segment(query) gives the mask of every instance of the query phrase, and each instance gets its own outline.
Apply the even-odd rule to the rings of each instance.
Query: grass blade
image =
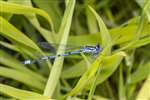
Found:
[[[149,68],[150,70],[150,62],[146,63],[142,65],[140,65],[138,69],[133,73],[132,72],[131,76],[129,80],[127,80],[129,84],[136,84],[136,83],[141,81],[148,77],[148,76],[150,73]],[[138,77],[138,78],[137,79],[137,77]]]
[[[29,73],[27,74],[35,78],[36,79],[37,79],[42,82],[46,82],[46,79],[41,75],[39,75],[39,74],[32,71],[25,67],[24,65],[20,64],[20,62],[15,59],[13,58],[15,57],[12,57],[4,52],[5,51],[0,50],[0,55],[1,55],[0,59],[0,63],[11,68],[22,71],[22,72]]]
[[[144,83],[136,98],[136,100],[143,100],[141,99],[145,100],[149,100],[150,98],[150,91],[149,93],[150,87],[150,74],[149,76],[145,82]]]
[[[52,21],[48,14],[44,11],[43,10],[31,7],[21,5],[7,2],[1,1],[0,2],[0,8],[3,8],[1,9],[0,10],[0,12],[10,13],[21,14],[30,14],[28,15],[35,13],[40,15],[47,19],[49,23],[51,26],[52,30],[54,30]]]
[[[118,89],[118,93],[119,97],[118,95],[119,99],[120,100],[126,100],[125,89],[124,82],[123,71],[123,67],[122,69],[123,65],[121,64],[119,68],[119,77],[118,84],[119,82]]]
[[[120,63],[122,59],[125,54],[123,52],[119,52],[109,57],[103,58],[101,57],[103,56],[100,56],[95,60],[93,64],[91,64],[89,68],[82,76],[79,80],[75,87],[65,96],[71,96],[78,93],[81,89],[86,88],[84,87],[92,82],[94,81],[90,79],[95,75],[95,72],[96,74],[98,68],[101,67],[101,71],[98,77],[99,77],[101,78],[97,80],[97,82],[101,82],[108,78],[114,71]],[[111,60],[114,59],[116,60]],[[114,68],[111,67],[113,66]]]
[[[44,93],[44,95],[52,97],[51,96],[53,95],[54,91],[55,90],[57,85],[59,81],[59,76],[60,78],[61,71],[63,64],[64,57],[60,57],[56,58],[50,74],[46,87]],[[75,4],[75,0],[70,0],[68,3],[64,16],[62,21],[61,26],[59,30],[59,34],[62,34],[62,38],[60,44],[67,44],[67,40],[69,35],[69,31],[71,24],[71,22],[73,14]],[[62,49],[61,45],[58,49],[57,54],[61,54],[65,52],[64,50],[66,49]]]
[[[110,36],[109,33],[109,32],[101,18],[92,7],[88,6],[90,10],[94,15],[96,18],[98,22],[98,24],[101,32],[100,36],[101,34],[101,38],[102,42],[100,43],[102,43],[102,47],[106,47],[109,46],[108,50],[106,54],[107,55],[109,55],[111,52],[111,45],[112,41]]]
[[[2,76],[16,80],[21,82],[29,86],[33,87],[37,89],[42,90],[44,89],[44,83],[43,83],[36,79],[32,76],[31,76],[28,74],[24,73],[24,72],[12,69],[3,67],[4,66],[0,66],[0,76]]]
[[[28,47],[38,51],[40,51],[40,50],[36,45],[36,44],[32,42],[33,41],[28,38],[21,32],[17,29],[4,19],[5,18],[0,17],[0,31],[1,33],[0,34],[4,36],[8,37],[18,42],[24,44],[22,45],[28,46]],[[17,34],[14,34],[15,33]]]
[[[26,100],[30,100],[37,99],[37,98],[41,100],[50,100],[50,98],[49,97],[43,96],[37,93],[24,90],[14,88],[14,87],[9,86],[2,84],[0,84],[0,92],[7,95],[17,99]]]

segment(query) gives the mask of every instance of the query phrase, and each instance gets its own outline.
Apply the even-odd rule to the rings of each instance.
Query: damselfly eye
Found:
[[[100,48],[99,44],[97,44],[96,47],[98,50]]]

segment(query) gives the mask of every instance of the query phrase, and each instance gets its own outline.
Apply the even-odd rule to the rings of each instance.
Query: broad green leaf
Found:
[[[150,62],[146,63],[142,65],[140,65],[138,69],[132,74],[131,75],[130,79],[126,81],[128,81],[128,84],[134,84],[143,80],[147,77],[148,77],[149,73],[150,75],[150,69],[149,71],[150,67]],[[137,77],[138,77],[138,78],[137,79]]]
[[[37,34],[37,30],[35,28],[29,21],[24,18],[22,18],[22,26],[23,24],[22,28],[23,27],[25,31],[24,33],[26,33],[28,37],[34,41],[35,42],[39,41],[38,40],[39,34]]]
[[[82,75],[87,69],[87,67],[85,65],[85,61],[81,60],[83,61],[81,61],[73,66],[66,69],[62,71],[62,75],[61,76],[66,79],[78,77]]]
[[[7,85],[1,84],[0,85],[0,93],[2,93],[17,99],[26,100],[36,100],[34,99],[38,100],[36,99],[41,100],[50,100],[50,98],[37,93],[25,90],[18,89]]]
[[[144,29],[145,24],[147,24],[148,23],[146,18],[145,17],[147,12],[149,8],[150,3],[149,0],[146,0],[144,6],[142,10],[142,14],[141,14],[139,22],[137,26],[136,33],[135,31],[135,36],[134,36],[132,41],[130,42],[125,46],[119,49],[122,50],[123,50],[131,46],[140,39],[141,35],[141,34]]]
[[[44,11],[43,10],[31,7],[21,5],[7,2],[1,1],[0,2],[0,8],[3,8],[1,9],[0,10],[0,12],[10,13],[15,14],[30,14],[28,15],[35,13],[40,15],[47,19],[49,23],[51,26],[52,30],[54,30],[52,21],[48,14]]]
[[[137,25],[128,25],[128,26],[121,28],[116,29],[118,28],[115,29],[117,30],[113,29],[111,33],[112,33],[112,38],[115,38],[116,35],[120,35],[120,38],[116,41],[114,42],[117,44],[121,45],[121,46],[127,43],[130,43],[135,37]],[[141,33],[140,38],[145,37],[150,35],[150,27],[149,29],[150,25],[147,23],[144,27],[144,28]]]
[[[101,32],[100,36],[101,34],[101,38],[102,42],[101,42],[103,47],[105,47],[109,46],[108,51],[107,50],[106,55],[109,55],[111,52],[111,47],[112,43],[111,45],[112,42],[109,32],[101,18],[92,7],[88,6],[90,10],[94,15],[96,18],[98,22],[98,24]]]
[[[97,72],[95,72],[95,75],[92,80],[93,80],[91,83],[90,90],[88,96],[88,100],[92,100],[94,93],[96,89],[96,82],[98,78],[98,76],[101,70],[100,67],[97,69]]]
[[[111,100],[111,99],[103,97],[98,95],[95,95],[92,97],[96,100]]]
[[[128,0],[125,2],[119,2],[122,0],[117,0],[113,1],[109,0],[100,1],[96,0],[77,1],[76,5],[73,0],[42,0],[0,0],[0,21],[0,63],[2,67],[0,71],[2,78],[1,82],[7,83],[10,85],[19,87],[15,84],[21,84],[21,89],[27,89],[31,91],[44,92],[43,95],[57,99],[64,99],[61,97],[65,97],[68,99],[92,99],[96,100],[129,99],[150,99],[149,95],[147,91],[149,89],[146,78],[149,76],[149,66],[150,53],[148,52],[150,48],[150,13],[150,0],[142,0],[138,7],[135,2],[131,2]],[[98,43],[102,46],[103,50],[96,60],[91,57],[89,60],[93,61],[91,65],[84,55],[70,55],[69,57],[65,57],[65,62],[63,57],[59,57],[53,61],[54,66],[49,65],[52,69],[48,70],[47,63],[44,61],[28,65],[23,65],[20,63],[24,59],[37,59],[45,55],[52,55],[49,51],[38,47],[35,42],[42,42],[40,41],[54,42],[52,43],[65,44],[70,43],[74,45],[86,46],[87,45],[94,45]],[[30,99],[30,98],[19,98],[23,95],[11,95],[3,92],[4,88],[2,90],[0,99],[4,100],[7,95],[14,99]],[[130,67],[122,60],[124,56],[133,59],[127,59],[131,66]],[[65,49],[60,46],[56,54],[66,52]],[[47,75],[49,76],[46,86],[45,84]],[[37,99],[38,96],[34,96],[32,99]],[[115,22],[115,26],[109,25]],[[34,81],[31,85],[30,79]],[[136,49],[136,52],[129,52]],[[93,33],[99,30],[101,32]],[[42,83],[42,88],[39,88]],[[11,94],[15,93],[14,90]],[[124,23],[121,26],[120,23]],[[80,48],[76,48],[77,51]],[[71,48],[70,51],[74,51]],[[43,100],[39,94],[41,100]],[[62,66],[64,66],[63,71]],[[18,93],[23,93],[19,91]],[[75,12],[73,13],[74,8]],[[108,26],[108,29],[105,27]]]
[[[100,73],[98,77],[100,78],[96,81],[99,83],[100,83],[107,79],[116,69],[120,63],[123,57],[124,56],[125,56],[124,52],[119,52],[113,55],[108,57],[104,57],[104,58],[101,56],[100,56],[91,64],[89,68],[81,77],[76,85],[66,96],[71,96],[78,93],[81,89],[85,88],[86,85],[90,83],[88,82],[92,82],[92,79],[90,78],[94,77],[95,74],[99,66],[100,68]]]
[[[98,28],[95,16],[93,14],[91,11],[90,12],[87,6],[85,10],[86,10],[87,21],[88,29],[90,33],[94,33],[98,32]]]
[[[49,0],[43,0],[45,1],[37,0],[33,0],[33,1],[36,5],[37,6],[42,9],[46,11],[51,17],[53,21],[54,23],[55,21],[54,26],[56,27],[54,27],[56,31],[57,33],[60,26],[61,18],[62,16],[60,11],[59,4],[62,3],[58,0],[53,1]]]
[[[45,78],[37,73],[34,72],[25,67],[25,66],[15,59],[13,58],[15,57],[12,57],[4,52],[5,51],[0,50],[0,56],[1,54],[0,59],[0,63],[4,65],[12,68],[15,69],[19,70],[23,72],[28,73],[28,75],[29,75],[35,78],[36,79],[37,79],[42,82],[45,82],[47,80]]]
[[[0,45],[3,45],[5,47],[15,51],[18,52],[20,51],[16,46],[2,41],[0,41]]]
[[[20,31],[17,29],[6,20],[4,18],[0,17],[0,34],[7,38],[7,39],[12,41],[12,42],[16,44],[16,46],[18,46],[21,52],[22,51],[23,53],[27,53],[27,55],[31,55],[29,56],[34,57],[34,60],[37,56],[34,54],[37,53],[39,55],[44,55],[44,54],[38,46],[30,39],[26,36]],[[51,65],[48,63],[49,68],[51,68]]]
[[[136,32],[136,34],[135,39],[139,39],[145,25],[143,24],[148,23],[145,21],[147,21],[145,17],[149,9],[150,5],[150,1],[149,0],[145,0],[145,3],[143,7],[142,12],[138,25]],[[134,41],[134,40],[133,39],[133,41]]]
[[[29,86],[33,87],[37,89],[43,90],[44,88],[44,83],[43,83],[36,79],[32,76],[22,71],[14,70],[15,69],[6,68],[2,66],[0,66],[0,76],[6,77],[9,78],[19,81]]]
[[[113,40],[117,34],[121,34],[122,38],[121,36],[116,42],[115,40],[116,44],[120,44],[121,45],[127,42],[132,40],[133,39],[136,28],[136,26],[134,23],[133,25],[129,25],[125,27],[119,28],[115,28],[110,30],[110,32]],[[84,73],[87,68],[87,67],[83,65],[85,64],[83,60],[80,64],[77,64],[72,67],[69,68],[63,71],[62,76],[65,78],[71,78],[78,77]],[[70,42],[76,44],[81,44],[85,45],[92,42],[96,44],[98,40],[98,33],[90,35],[74,36],[70,36],[69,39]],[[142,34],[142,37],[146,36],[148,37],[143,38],[138,41],[133,45],[130,47],[128,48],[135,48],[140,47],[146,45],[150,43],[149,39],[150,29],[150,25],[147,24],[141,34]],[[131,22],[130,24],[132,24]]]
[[[136,100],[149,100],[150,98],[150,91],[149,93],[150,87],[150,74],[147,79],[144,83],[138,94],[136,98]]]
[[[137,23],[132,24],[131,22],[129,25],[123,27],[119,27],[115,28],[109,30],[110,35],[111,35],[113,41],[116,37],[120,36],[120,38],[115,41],[114,40],[115,44],[121,45],[122,47],[122,45],[131,41],[134,39],[135,33],[137,27]],[[69,39],[69,43],[72,43],[77,45],[79,44],[83,45],[90,44],[96,44],[98,40],[99,42],[101,37],[100,35],[99,37],[99,33],[94,34],[83,35],[75,36],[70,36]],[[144,37],[149,36],[150,34],[150,25],[147,23],[144,27],[143,31],[141,33],[141,38]]]
[[[22,45],[28,46],[28,47],[33,49],[34,50],[35,50],[42,52],[40,50],[34,42],[31,41],[33,40],[31,40],[27,37],[20,31],[13,26],[3,18],[1,16],[0,18],[0,34],[4,36],[4,37],[8,37],[18,42],[24,44]]]
[[[147,37],[142,39],[141,39],[135,42],[126,49],[129,49],[141,47],[145,45],[146,45],[150,44],[150,36]]]
[[[50,42],[54,42],[53,39],[54,41],[53,35],[54,34],[50,31],[42,27],[41,26],[37,18],[35,13],[31,14],[25,14],[25,16],[31,23],[41,34],[50,44]],[[32,7],[32,4],[30,0],[20,0],[22,1],[14,0],[9,0],[9,2],[14,3],[20,4],[28,7]],[[24,10],[25,9],[21,10],[24,11]]]
[[[49,77],[46,87],[44,91],[44,95],[48,96],[52,96],[54,92],[59,81],[59,79],[61,72],[63,64],[64,57],[59,57],[55,59],[54,64],[53,66],[50,74]],[[62,36],[61,39],[60,44],[67,44],[67,40],[69,35],[69,32],[71,25],[72,18],[75,4],[75,0],[70,0],[69,2],[68,0],[68,5],[67,5],[63,19],[60,27],[59,32],[58,34]],[[57,54],[61,54],[65,52],[65,47],[60,46],[58,49]]]
[[[146,2],[146,0],[135,0],[141,8],[144,6],[144,2]],[[148,18],[150,23],[150,3],[149,6],[147,13],[146,11],[147,15]],[[148,0],[147,1],[148,3]]]
[[[121,52],[123,51],[119,52],[118,52],[109,57],[109,56],[103,59],[103,61],[101,67],[101,71],[98,77],[99,77],[97,81],[97,84],[99,84],[103,82],[114,73],[116,69],[117,69],[123,58],[124,57],[126,56],[125,52]]]

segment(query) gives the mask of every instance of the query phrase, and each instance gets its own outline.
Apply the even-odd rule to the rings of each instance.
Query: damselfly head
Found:
[[[97,52],[98,53],[102,51],[102,49],[98,43],[95,47],[95,48]]]
[[[102,52],[102,49],[99,45],[98,43],[96,46],[86,46],[81,49],[83,53],[84,52],[87,53],[98,54],[101,50]]]

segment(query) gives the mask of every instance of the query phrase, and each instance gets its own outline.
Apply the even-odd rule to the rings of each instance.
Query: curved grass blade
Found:
[[[61,72],[63,64],[64,57],[59,57],[55,59],[54,64],[52,68],[51,72],[49,76],[48,83],[47,81],[46,87],[44,91],[44,95],[49,96],[51,97],[54,93],[54,89],[55,90],[57,85],[59,81],[59,79]],[[71,24],[73,13],[75,4],[75,0],[72,0],[68,1],[68,4],[66,8],[64,16],[62,21],[61,26],[59,30],[59,34],[62,34],[62,36],[60,44],[67,44],[67,40],[69,35],[69,32]],[[61,54],[65,52],[66,51],[62,50],[62,47],[59,47],[57,53],[57,54]]]
[[[135,0],[142,9],[144,5],[145,2],[146,4],[148,0],[147,1],[145,0]],[[150,23],[150,5],[147,12],[146,11],[147,15],[149,21]]]
[[[143,7],[141,16],[139,22],[136,32],[136,34],[135,39],[139,39],[142,31],[143,30],[147,19],[146,20],[146,15],[149,9],[150,5],[150,1],[149,0],[145,0],[145,2],[144,7]]]
[[[118,87],[118,98],[121,100],[126,100],[125,87],[124,83],[123,70],[123,64],[120,64],[119,69],[118,83],[119,84]]]
[[[93,82],[91,84],[90,91],[88,95],[88,100],[92,100],[96,87],[96,82],[98,78],[98,76],[101,70],[100,67],[96,70],[98,71],[95,73],[95,77],[93,77]]]
[[[141,99],[145,100],[149,100],[150,98],[150,91],[149,93],[150,87],[150,74],[144,83],[136,98],[136,100],[143,100]]]
[[[14,45],[1,41],[0,40],[0,45],[1,45],[14,51],[19,52],[20,50]]]
[[[94,33],[98,32],[98,28],[97,24],[96,19],[92,12],[88,10],[90,9],[86,8],[86,12],[87,20],[88,29],[90,33]]]
[[[69,79],[81,76],[87,69],[86,65],[85,67],[86,63],[83,59],[82,61],[81,61],[73,66],[68,68],[69,69],[66,69],[62,71],[62,76],[61,74],[62,78],[67,79]]]
[[[65,1],[59,0],[54,0],[56,1],[52,0],[43,0],[45,1],[37,0],[33,0],[33,1],[36,5],[37,6],[42,9],[46,11],[51,17],[53,21],[54,23],[55,21],[54,26],[54,27],[57,33],[60,26],[60,24],[62,17],[61,19],[62,16],[61,11],[59,7],[59,4]]]
[[[148,77],[149,73],[150,75],[150,69],[149,71],[150,67],[150,62],[149,62],[147,63],[146,63],[140,66],[139,67],[134,73],[132,73],[129,80],[127,80],[128,84],[136,84],[136,83],[141,81]],[[137,79],[137,77],[138,77],[138,78]]]
[[[114,34],[121,34],[122,37],[118,40],[117,40],[115,44],[121,45],[127,42],[132,40],[133,39],[136,28],[136,25],[128,25],[128,26],[121,28],[115,28],[111,30],[110,31],[112,38],[113,39],[116,35]],[[66,79],[71,78],[78,77],[80,76],[85,72],[86,68],[84,65],[84,61],[83,61],[79,64],[77,64],[70,68],[63,71],[62,76],[64,78],[68,78]],[[91,40],[94,39],[95,39],[94,42],[95,40],[95,44],[96,43],[95,38],[97,38],[98,36],[98,34],[92,34],[94,35],[89,35],[79,36],[81,37],[77,36],[72,36],[69,38],[69,42],[70,41],[74,43],[78,43],[79,40],[81,40],[81,39],[88,43],[88,41],[93,41]],[[150,43],[149,38],[150,37],[146,37],[142,39],[141,39],[135,43],[135,44],[128,48],[128,49],[131,48],[129,49],[140,47],[146,45]],[[150,26],[148,23],[144,28],[144,29],[141,34],[143,38],[143,36],[148,36],[150,33]],[[91,37],[93,38],[91,39],[90,36]],[[74,41],[77,40],[78,40],[78,41]],[[84,39],[85,38],[87,39]]]
[[[114,28],[109,30],[110,34],[112,38],[112,42],[119,34],[121,37],[119,39],[115,41],[115,44],[123,46],[121,45],[125,45],[123,44],[127,43],[133,40],[135,35],[135,31],[137,27],[137,23],[131,23],[127,25],[128,26]],[[91,44],[95,44],[98,42],[96,41],[101,41],[100,37],[101,39],[102,37],[98,34],[100,33],[96,33],[97,34],[80,35],[82,36],[78,35],[80,36],[70,36],[68,40],[70,44],[71,43],[72,43],[76,45],[80,44],[83,45],[89,44],[93,43]],[[140,38],[150,35],[150,24],[146,23],[142,32],[141,33],[141,34]],[[58,38],[57,36],[56,38]]]
[[[1,76],[13,79],[21,82],[31,87],[33,87],[37,89],[42,90],[44,89],[45,84],[36,79],[32,76],[22,71],[14,70],[15,69],[6,68],[2,66],[0,66],[0,76]]]
[[[136,42],[135,42],[127,48],[125,49],[131,49],[141,47],[145,45],[146,45],[150,44],[150,36],[146,37],[142,39],[140,39]]]
[[[118,52],[109,57],[109,56],[104,58],[103,60],[102,69],[101,67],[101,72],[98,77],[101,77],[97,80],[97,84],[99,84],[105,81],[108,77],[112,75],[118,67],[122,60],[126,55],[125,52],[121,52],[123,51],[119,52]]]
[[[111,53],[111,49],[112,47],[111,46],[112,40],[110,36],[109,32],[101,18],[91,6],[88,6],[89,10],[93,13],[96,18],[98,22],[98,23],[101,33],[100,32],[102,43],[101,41],[102,45],[103,48],[108,46],[109,47],[104,55],[110,55]]]
[[[10,67],[14,69],[19,70],[23,72],[28,73],[28,75],[29,75],[42,82],[46,82],[46,78],[45,78],[41,75],[39,75],[39,74],[32,71],[27,68],[18,61],[4,52],[5,51],[0,50],[0,56],[1,54],[0,59],[0,63],[6,66]]]
[[[33,52],[38,52],[38,54],[44,56],[44,52],[42,52],[38,46],[30,39],[23,34],[22,32],[17,29],[6,20],[4,18],[0,17],[0,34],[7,38],[7,39],[12,41],[14,43],[19,47],[20,51],[23,51],[23,53],[26,53],[32,57],[36,57],[35,58],[37,57],[34,55],[33,56]],[[49,62],[48,65],[50,69],[51,67],[50,63]]]
[[[28,15],[35,13],[40,15],[47,19],[52,29],[53,30],[54,30],[52,21],[48,14],[44,11],[43,10],[31,7],[21,5],[7,2],[1,1],[0,2],[0,8],[3,8],[1,9],[0,10],[0,12],[10,13],[21,14],[30,14]]]
[[[5,18],[0,17],[0,34],[6,37],[8,37],[20,43],[21,43],[26,46],[33,49],[38,51],[41,52],[40,50],[35,43],[31,42],[33,41],[31,40],[27,37],[21,32],[17,29],[4,19]]]
[[[0,84],[0,93],[2,93],[17,99],[26,100],[32,100],[36,99],[37,100],[37,98],[41,100],[50,100],[50,98],[37,93],[28,91],[15,88],[4,84]]]
[[[120,63],[122,59],[125,55],[124,52],[119,52],[109,57],[104,57],[100,55],[94,62],[94,63],[90,65],[89,69],[85,72],[79,80],[75,87],[66,95],[65,94],[65,98],[67,96],[71,96],[78,93],[81,89],[86,88],[84,87],[92,82],[91,78],[94,77],[95,77],[95,73],[96,73],[98,68],[100,67],[101,69],[101,71],[99,75],[100,79],[96,80],[101,82],[107,79],[116,69],[117,67]]]
[[[144,28],[145,24],[149,23],[148,22],[146,18],[146,14],[149,9],[150,1],[148,0],[146,0],[144,6],[142,10],[142,14],[141,14],[139,22],[137,28],[135,32],[135,36],[134,36],[132,41],[125,45],[124,47],[120,48],[120,50],[123,50],[129,47],[139,40],[141,36],[141,34]],[[150,33],[150,32],[149,31],[149,33]]]
[[[54,36],[53,32],[50,31],[42,27],[41,26],[37,18],[35,13],[31,13],[33,14],[25,14],[25,16],[31,23],[41,34],[46,40],[50,43],[54,41],[54,37],[53,34]],[[32,7],[33,8],[31,1],[32,0],[23,0],[19,1],[17,0],[9,0],[10,3],[14,3],[26,6],[28,7]],[[24,11],[23,9],[22,11]]]

